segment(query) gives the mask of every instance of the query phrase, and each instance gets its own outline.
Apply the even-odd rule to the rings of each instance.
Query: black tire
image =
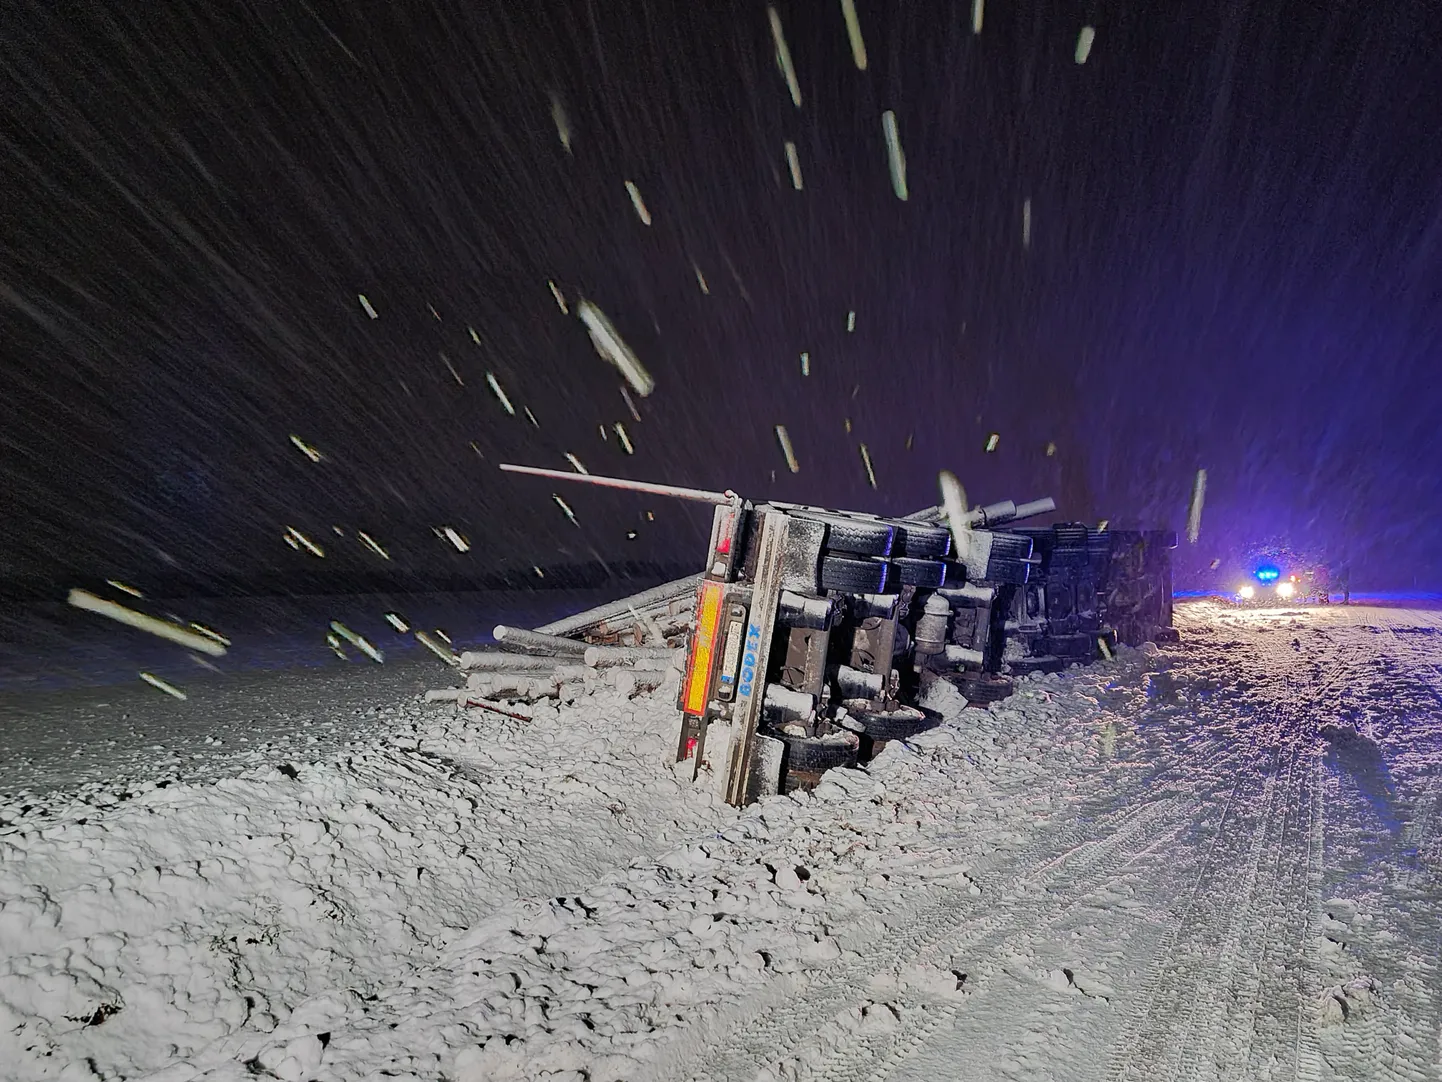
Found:
[[[946,557],[951,551],[952,538],[949,530],[940,526],[908,521],[893,521],[889,523],[895,530],[892,553],[895,557],[904,556],[910,558],[936,560]]]
[[[808,512],[791,512],[792,516],[825,523],[827,530],[824,544],[825,550],[863,556],[885,557],[891,554],[895,532],[892,526],[878,520],[873,520],[824,515]]]
[[[848,738],[845,743],[828,742],[818,738],[793,736],[777,730],[766,730],[765,734],[781,741],[786,745],[782,766],[783,772],[816,773],[837,767],[856,766],[861,741],[856,734],[848,731],[843,734]]]
[[[1013,533],[992,532],[991,554],[990,559],[995,562],[998,558],[1024,560],[1032,556],[1033,550],[1033,539],[1025,535]]]
[[[938,560],[929,560],[906,557],[893,557],[891,561],[892,572],[900,585],[909,585],[924,588],[941,588],[947,582],[947,564]]]
[[[845,704],[851,723],[873,741],[906,740],[941,723],[941,717],[913,706],[902,705],[891,711],[876,711],[863,701],[847,701]]]
[[[853,594],[872,594],[886,592],[888,584],[888,564],[882,560],[857,557],[827,555],[821,560],[819,580],[821,589]]]
[[[983,705],[1003,700],[1011,695],[1015,689],[1014,682],[1008,677],[992,673],[965,673],[954,680],[955,685],[971,705]]]
[[[1024,560],[1002,557],[998,557],[993,553],[981,578],[986,582],[1015,585],[1024,585],[1029,579],[1031,564]]]

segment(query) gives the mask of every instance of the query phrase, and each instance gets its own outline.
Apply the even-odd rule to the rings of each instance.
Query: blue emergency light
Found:
[[[1258,568],[1255,573],[1255,576],[1259,582],[1266,583],[1270,583],[1275,581],[1280,578],[1280,569],[1274,566],[1269,565],[1265,565]]]

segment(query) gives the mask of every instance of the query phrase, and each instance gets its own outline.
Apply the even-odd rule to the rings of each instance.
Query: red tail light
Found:
[[[725,556],[730,555],[732,536],[735,526],[735,514],[731,513],[723,520],[715,550],[716,555]]]

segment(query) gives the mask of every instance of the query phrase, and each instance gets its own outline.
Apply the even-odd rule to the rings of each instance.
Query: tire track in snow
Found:
[[[1320,904],[1323,898],[1324,880],[1323,876],[1326,826],[1321,759],[1315,761],[1312,794],[1311,829],[1309,836],[1306,872],[1308,896],[1313,900],[1311,919],[1304,942],[1307,950],[1307,969],[1316,974],[1321,969],[1318,954],[1318,928],[1321,919]],[[1321,1061],[1317,1027],[1305,1013],[1297,1015],[1296,1045],[1297,1077],[1303,1082],[1316,1082],[1321,1076]],[[1303,1010],[1307,1007],[1304,997]]]
[[[1301,1017],[1307,998],[1293,964],[1307,953],[1313,856],[1317,848],[1314,727],[1299,705],[1285,703],[1272,714],[1276,757],[1259,794],[1261,810],[1252,830],[1203,860],[1192,893],[1150,969],[1141,1000],[1127,1021],[1124,1040],[1112,1059],[1106,1078],[1114,1082],[1132,1078],[1203,1078],[1236,1073],[1242,1059],[1248,1062],[1243,1077],[1256,1077],[1254,1060],[1263,1055],[1275,1061],[1282,1036],[1271,1012],[1285,1002],[1294,1066],[1315,1061],[1302,1034],[1309,1024]],[[1272,665],[1292,661],[1278,650],[1262,648]],[[1291,958],[1276,960],[1279,934],[1281,950],[1291,949]],[[1273,1039],[1258,1042],[1259,1030]]]
[[[1310,732],[1301,730],[1292,753],[1288,791],[1284,799],[1267,899],[1260,924],[1254,924],[1251,956],[1256,958],[1256,983],[1248,982],[1249,999],[1243,1012],[1240,1001],[1232,1006],[1232,1035],[1243,1039],[1249,1052],[1243,1077],[1259,1077],[1271,1064],[1291,1056],[1294,1075],[1300,1075],[1303,1046],[1315,1042],[1315,987],[1309,931],[1315,924],[1314,910],[1319,900],[1311,894],[1309,870],[1313,847],[1315,800],[1320,762],[1311,745]],[[1243,1041],[1222,1048],[1243,1046]]]
[[[964,1001],[943,1003],[902,1017],[896,1030],[853,1035],[827,1053],[809,1055],[799,1077],[845,1082],[882,1079],[932,1040],[968,1004]],[[1216,782],[1228,771],[1237,774],[1252,769],[1245,750],[1226,738],[1215,739],[1185,742],[1181,749],[1160,761],[1146,784],[1153,786],[1175,783],[1177,792],[1191,795],[1214,787],[1227,793],[1213,827],[1216,831],[1201,867],[1216,866],[1214,859],[1246,773],[1229,788]],[[1021,930],[995,932],[970,949],[995,954],[1008,946],[1032,940],[1070,914],[1064,911],[1047,913],[1027,911],[1014,918]],[[1248,895],[1261,869],[1276,816],[1285,814],[1288,802],[1276,793],[1275,773],[1264,784],[1266,814],[1252,837]],[[1164,940],[1163,956],[1173,949],[1186,917],[1179,913]],[[1195,904],[1206,875],[1200,874],[1194,879],[1189,908]],[[1298,743],[1284,737],[1278,748],[1279,753],[1297,753]],[[923,953],[919,961],[934,962],[938,949]],[[1238,947],[1228,969],[1234,970],[1244,952]],[[1339,664],[1327,674],[1335,680],[1345,668]],[[1219,865],[1225,871],[1232,871],[1237,861],[1229,860]],[[1193,1015],[1200,1004],[1193,1002]]]
[[[1198,902],[1208,866],[1233,874],[1238,862],[1234,859],[1217,860],[1239,792],[1253,775],[1246,751],[1222,739],[1187,744],[1179,753],[1158,764],[1147,785],[1176,783],[1178,792],[1193,794],[1215,788],[1226,795],[1211,826],[1215,832],[1193,886],[1187,905],[1177,913],[1163,942],[1163,957],[1173,950],[1188,913]],[[820,1062],[809,1058],[803,1077],[825,1079],[829,1082],[860,1082],[864,1079],[881,1079],[925,1045],[968,1004],[964,1001],[943,1004],[910,1021],[903,1017],[897,1031],[858,1036]],[[1275,773],[1262,782],[1266,815],[1251,836],[1248,893],[1262,868],[1271,834],[1268,829],[1287,804],[1278,794]],[[1021,929],[994,934],[971,949],[995,954],[1009,945],[1035,939],[1070,913],[1021,912],[1015,920]],[[1228,771],[1239,777],[1230,787],[1216,784]],[[1297,744],[1284,742],[1278,750],[1296,751]],[[1233,967],[1242,954],[1239,948]],[[1193,1002],[1193,1014],[1200,1004]],[[922,961],[932,961],[923,953]]]
[[[1367,616],[1390,633],[1379,642],[1376,631],[1353,626],[1327,628],[1328,657],[1315,668],[1312,683],[1282,705],[1293,715],[1295,735],[1288,774],[1301,780],[1295,804],[1284,804],[1280,832],[1283,850],[1267,873],[1262,905],[1247,941],[1258,964],[1252,971],[1256,988],[1242,993],[1249,1010],[1230,1003],[1223,1049],[1246,1045],[1245,1054],[1222,1061],[1189,1058],[1192,1075],[1273,1076],[1277,1071],[1304,1080],[1317,1080],[1326,1066],[1339,1077],[1394,1081],[1436,1078],[1442,1029],[1437,995],[1437,944],[1442,943],[1436,902],[1421,895],[1441,853],[1435,824],[1442,815],[1434,732],[1419,732],[1414,719],[1402,718],[1406,741],[1394,749],[1397,765],[1426,780],[1413,806],[1419,811],[1404,833],[1417,852],[1417,860],[1391,878],[1404,897],[1382,887],[1384,926],[1376,944],[1377,961],[1402,976],[1388,983],[1381,1006],[1353,1002],[1346,1022],[1324,1032],[1318,1014],[1323,986],[1364,974],[1351,972],[1317,980],[1307,976],[1322,972],[1319,904],[1324,896],[1323,844],[1330,812],[1344,830],[1355,816],[1355,794],[1324,802],[1321,759],[1302,751],[1314,742],[1315,727],[1306,717],[1349,724],[1337,704],[1368,707],[1368,697],[1379,694],[1377,666],[1391,663],[1437,693],[1438,653],[1428,649],[1432,637],[1397,633],[1388,617]],[[1288,666],[1283,627],[1271,626],[1264,653],[1272,673]],[[1291,950],[1301,978],[1287,975],[1284,952]],[[1172,955],[1164,946],[1154,970],[1164,972]],[[1276,1004],[1295,1003],[1295,1011],[1277,1011]],[[1187,1048],[1184,1038],[1173,1047]]]
[[[1257,919],[1250,923],[1242,957],[1256,959],[1243,981],[1244,993],[1226,1002],[1227,1034],[1213,1049],[1213,1058],[1227,1075],[1257,1078],[1290,1059],[1292,1077],[1315,1080],[1321,1068],[1316,1049],[1316,961],[1314,934],[1319,915],[1321,872],[1319,859],[1323,825],[1320,803],[1321,761],[1316,748],[1317,731],[1316,708],[1326,708],[1336,683],[1345,676],[1345,664],[1333,665],[1324,679],[1309,686],[1290,685],[1281,706],[1287,777],[1273,806],[1275,833],[1268,841],[1267,891]],[[1279,666],[1286,654],[1274,649],[1273,664]],[[1246,1049],[1245,1063],[1233,1050]]]
[[[1309,981],[1307,974],[1320,974],[1321,912],[1324,884],[1322,853],[1326,807],[1330,806],[1344,831],[1355,814],[1355,793],[1339,800],[1343,788],[1334,783],[1334,799],[1324,804],[1321,759],[1315,756],[1302,769],[1303,786],[1291,808],[1310,806],[1310,818],[1295,814],[1294,835],[1308,840],[1306,865],[1294,860],[1288,869],[1281,862],[1300,853],[1300,846],[1283,842],[1274,878],[1280,889],[1271,894],[1255,943],[1257,993],[1246,997],[1252,1004],[1246,1019],[1231,1011],[1231,1029],[1223,1048],[1247,1045],[1246,1059],[1217,1063],[1224,1076],[1230,1066],[1239,1077],[1269,1076],[1280,1069],[1299,1079],[1314,1080],[1321,1076],[1324,1060],[1337,1076],[1393,1082],[1434,1077],[1428,1054],[1436,1038],[1438,1003],[1428,990],[1435,987],[1436,910],[1429,900],[1419,908],[1433,918],[1420,927],[1416,910],[1406,904],[1385,906],[1387,936],[1378,938],[1376,962],[1397,951],[1385,949],[1385,942],[1430,946],[1431,960],[1410,949],[1390,961],[1402,979],[1391,981],[1381,1006],[1350,998],[1346,1021],[1323,1032],[1319,1015],[1324,985],[1335,985],[1339,975]],[[1368,667],[1394,662],[1411,676],[1420,676],[1419,668],[1437,669],[1431,657],[1418,657],[1419,640],[1397,634],[1385,617],[1380,621],[1391,634],[1379,650],[1374,631],[1361,641],[1331,644],[1334,657],[1341,656],[1289,705],[1320,715],[1319,720],[1346,723],[1337,713],[1334,692],[1345,703],[1352,686],[1374,693],[1377,673]],[[1419,802],[1423,813],[1407,829],[1414,845],[1431,846],[1437,806],[1435,767],[1419,752],[1427,783]],[[1392,878],[1407,893],[1429,862],[1425,858]],[[1293,944],[1300,944],[1298,978],[1276,956]],[[1411,761],[1413,745],[1435,746],[1435,740],[1410,740],[1398,759]],[[1291,1017],[1268,1006],[1294,999],[1297,1012]],[[1313,904],[1302,904],[1297,887],[1303,879]],[[1294,759],[1307,746],[1304,738],[1294,747]],[[1302,727],[1299,737],[1310,738],[1313,727]],[[1349,971],[1341,980],[1365,975]],[[1421,681],[1436,695],[1429,679]]]
[[[1187,901],[1173,917],[1170,930],[1148,973],[1137,1006],[1130,1012],[1124,1036],[1106,1075],[1110,1082],[1121,1082],[1129,1078],[1175,1077],[1182,1056],[1192,1051],[1187,1043],[1200,1017],[1209,1018],[1208,1027],[1213,1027],[1220,1007],[1220,977],[1235,971],[1242,926],[1256,888],[1266,836],[1276,798],[1276,780],[1270,777],[1263,785],[1263,813],[1250,833],[1239,833],[1234,843],[1211,853],[1201,863]],[[1208,960],[1218,942],[1221,952]]]
[[[1115,837],[1095,844],[1106,847],[1107,855],[1096,865],[1087,867],[1088,881],[1058,898],[1056,888],[1040,883],[1031,886],[1031,896],[1010,905],[1006,923],[978,940],[971,934],[942,938],[932,943],[915,959],[915,964],[947,970],[953,957],[964,950],[975,956],[1007,957],[1014,949],[1040,937],[1066,919],[1074,917],[1073,901],[1110,885],[1128,867],[1172,840],[1190,821],[1172,823],[1169,829],[1147,835],[1142,849],[1118,844]],[[903,1012],[896,1028],[873,1033],[854,1031],[822,1056],[807,1056],[803,1077],[821,1082],[878,1082],[922,1048],[967,1005],[964,999],[928,1003]]]
[[[819,1032],[826,1031],[845,1007],[869,1001],[865,993],[871,978],[897,972],[925,957],[965,950],[1011,928],[1021,919],[1014,909],[987,912],[978,919],[969,919],[974,911],[987,904],[959,888],[940,892],[892,922],[886,931],[862,951],[807,979],[791,978],[716,1015],[700,1034],[691,1032],[686,1048],[660,1055],[649,1066],[647,1077],[659,1079],[719,1079],[750,1078],[769,1065],[790,1061]],[[1175,829],[1191,819],[1191,805],[1181,798],[1172,797],[1116,810],[1091,824],[1071,824],[1048,835],[989,870],[1000,881],[987,892],[1000,897],[1044,888],[1068,875],[1073,880],[1100,866],[1104,877],[1133,859],[1159,829]],[[984,876],[987,870],[978,864],[976,871]],[[1140,838],[1145,844],[1129,850]]]

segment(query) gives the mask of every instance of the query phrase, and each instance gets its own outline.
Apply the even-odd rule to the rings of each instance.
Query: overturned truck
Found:
[[[681,720],[675,758],[695,775],[709,766],[728,802],[741,806],[766,794],[814,785],[826,769],[866,762],[891,740],[907,739],[941,721],[921,704],[935,681],[951,682],[971,704],[983,705],[1011,694],[1014,676],[1108,656],[1118,643],[1171,640],[1171,533],[1111,531],[1070,524],[1031,529],[1013,524],[1056,509],[1050,498],[1019,505],[1007,501],[964,512],[956,523],[938,506],[899,519],[781,502],[751,502],[740,495],[509,465],[507,471],[709,503],[715,507],[703,572],[533,630],[496,628],[497,650],[463,655],[470,690],[500,699],[603,678],[622,688],[645,690],[676,683]]]

